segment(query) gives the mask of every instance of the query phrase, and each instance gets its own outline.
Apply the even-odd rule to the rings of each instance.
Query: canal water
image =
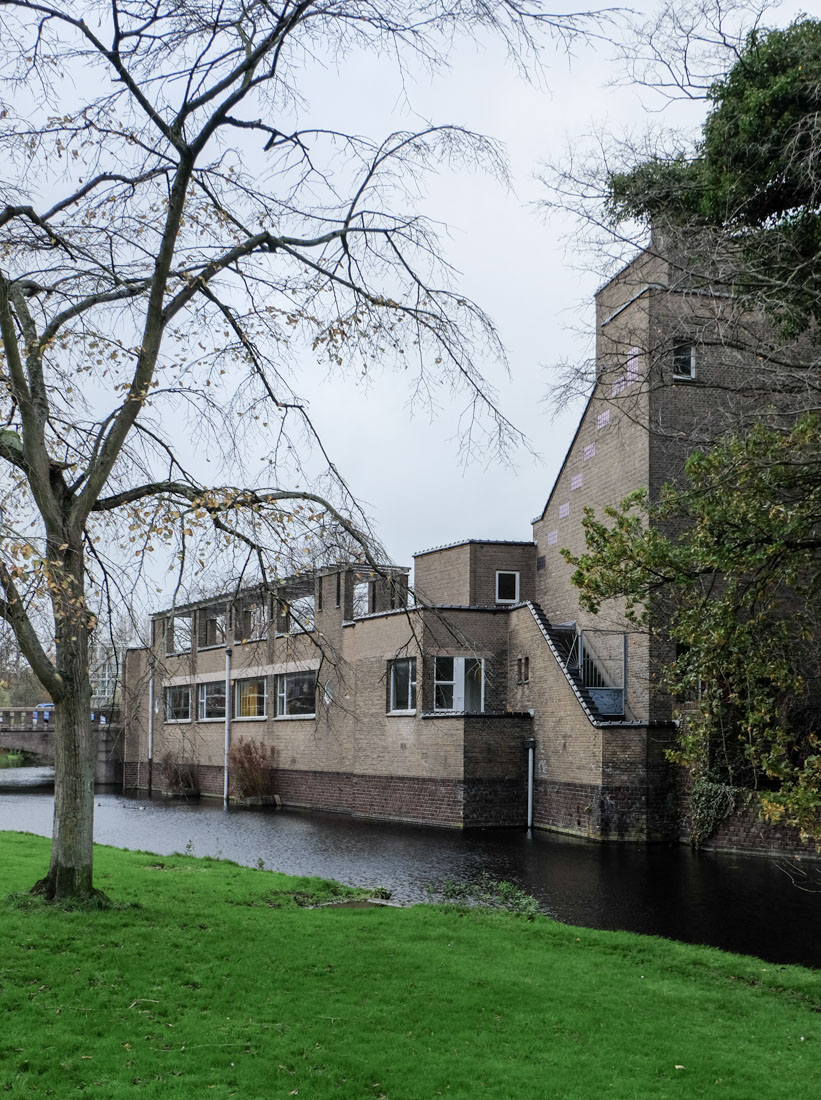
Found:
[[[460,831],[373,823],[340,815],[289,811],[225,810],[219,802],[173,803],[99,792],[96,797],[95,838],[99,843],[166,854],[186,851],[299,875],[315,875],[365,887],[385,886],[399,903],[427,901],[447,880],[466,884],[484,872],[496,879],[511,881],[537,898],[544,913],[566,923],[605,929],[625,929],[755,955],[774,963],[796,963],[821,968],[821,863],[715,853],[695,853],[685,846],[610,846],[545,833]],[[17,769],[0,773],[0,830],[23,830],[46,836],[51,835],[53,799],[47,770]]]

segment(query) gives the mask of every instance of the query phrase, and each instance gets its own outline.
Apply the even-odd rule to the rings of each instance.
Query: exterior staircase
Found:
[[[580,663],[578,659],[579,635],[574,624],[551,624],[542,608],[532,601],[527,601],[528,606],[547,643],[583,708],[593,723],[624,721],[624,692],[608,687],[604,672],[588,652]]]

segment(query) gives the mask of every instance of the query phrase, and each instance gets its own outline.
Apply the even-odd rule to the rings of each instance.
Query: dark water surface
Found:
[[[516,883],[539,900],[544,912],[563,922],[591,927],[635,931],[756,955],[768,961],[821,967],[821,864],[727,854],[694,853],[684,846],[608,846],[537,832],[467,832],[371,823],[333,814],[235,810],[225,811],[219,802],[168,803],[99,792],[96,797],[95,838],[99,843],[166,854],[182,851],[225,858],[288,873],[333,878],[353,886],[387,886],[399,902],[429,901],[428,889],[450,879],[466,883],[483,872]],[[49,776],[43,769],[17,769],[13,782],[31,784],[8,790],[9,772],[0,773],[0,830],[24,830],[47,836],[51,833],[53,802],[52,792],[35,787]]]

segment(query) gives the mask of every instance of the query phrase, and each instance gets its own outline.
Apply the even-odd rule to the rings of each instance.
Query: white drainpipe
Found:
[[[230,685],[232,648],[226,645],[225,656],[225,725],[224,748],[224,804],[227,808],[229,802],[229,758],[231,727],[231,702]]]
[[[149,663],[150,671],[148,705],[149,709],[148,720],[148,793],[150,798],[152,793],[153,773],[154,720],[155,690],[155,676],[154,659],[153,654],[149,657]]]
[[[527,793],[527,828],[529,832],[533,827],[534,809],[534,778],[535,750],[536,742],[534,738],[528,738],[523,741],[523,746],[528,750],[528,770]]]

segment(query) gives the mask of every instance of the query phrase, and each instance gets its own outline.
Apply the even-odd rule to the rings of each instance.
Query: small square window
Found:
[[[547,542],[548,546],[553,546],[557,544],[558,540],[558,532],[555,530],[548,532],[547,538]]]
[[[581,488],[583,480],[582,474],[576,474],[571,480],[571,491],[575,491]]]
[[[584,447],[583,455],[584,461],[588,461],[594,457],[596,453],[596,446],[594,442],[589,444]]]
[[[673,377],[679,379],[694,380],[696,376],[696,349],[694,345],[688,344],[679,344],[674,346],[672,355],[673,365]]]
[[[570,506],[569,502],[565,502],[559,506],[559,518],[567,518],[570,514]]]
[[[496,576],[496,603],[515,603],[519,601],[519,572],[507,572],[497,571]]]
[[[597,415],[597,429],[601,430],[607,427],[610,422],[610,410],[604,410]]]

